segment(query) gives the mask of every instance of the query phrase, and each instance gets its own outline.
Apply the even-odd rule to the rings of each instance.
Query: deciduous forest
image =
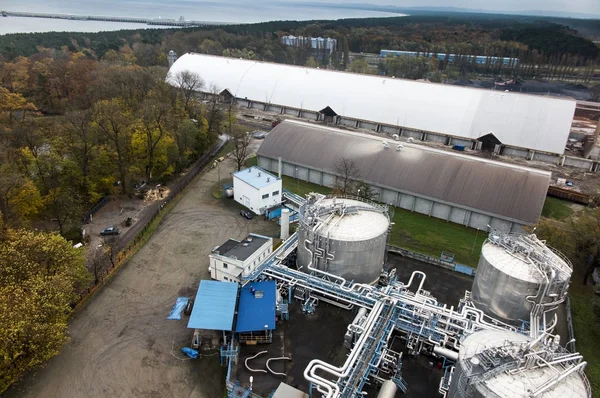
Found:
[[[108,50],[100,60],[66,49],[43,49],[27,58],[21,56],[0,64],[0,323],[0,392],[5,389],[26,370],[39,365],[57,353],[67,340],[67,317],[80,292],[88,287],[92,277],[85,267],[82,249],[73,249],[73,244],[82,240],[83,215],[105,195],[132,195],[136,186],[167,181],[185,170],[214,143],[226,119],[225,111],[216,96],[203,102],[192,94],[205,84],[197,74],[185,73],[174,77],[182,88],[177,90],[165,83],[167,68],[163,66],[139,66],[133,51],[122,47],[119,51]]]

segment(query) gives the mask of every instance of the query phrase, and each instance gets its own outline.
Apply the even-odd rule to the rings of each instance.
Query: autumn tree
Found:
[[[361,180],[361,176],[360,171],[354,160],[346,158],[341,158],[336,163],[334,167],[336,175],[333,191],[338,194],[346,194],[353,195],[357,193],[358,186]]]
[[[59,235],[21,230],[7,230],[0,241],[0,321],[4,325],[0,329],[0,393],[13,383],[22,373],[40,365],[57,354],[62,346],[68,341],[67,330],[67,317],[71,309],[70,305],[77,299],[77,289],[89,282],[89,275],[83,266],[83,253]]]
[[[349,64],[348,69],[350,72],[363,74],[367,74],[371,73],[371,70],[365,58],[357,58]]]
[[[12,127],[19,114],[20,114],[19,119],[24,120],[28,112],[33,112],[37,110],[33,104],[29,102],[20,94],[11,92],[7,88],[0,87],[0,120],[1,122],[3,117],[7,122],[9,127]]]
[[[79,189],[85,203],[91,203],[95,198],[92,182],[90,177],[92,164],[97,154],[96,148],[101,144],[96,130],[92,126],[92,109],[87,109],[80,111],[75,111],[67,112],[63,126],[62,143],[70,157],[77,161],[81,174],[81,181],[79,185]]]
[[[540,239],[546,240],[549,245],[559,250],[572,259],[576,273],[582,277],[581,282],[586,284],[592,273],[595,267],[600,267],[600,208],[595,209],[583,212],[576,218],[572,218],[563,223],[552,220],[543,220],[536,227],[536,233]]]
[[[189,71],[182,71],[171,77],[171,79],[177,87],[183,103],[184,107],[188,112],[189,116],[192,117],[191,110],[193,101],[198,92],[202,90],[205,86],[204,80],[196,73]]]
[[[141,158],[145,163],[143,172],[147,182],[152,180],[155,169],[158,154],[162,144],[166,141],[172,142],[172,138],[167,135],[168,122],[169,124],[170,110],[169,103],[162,101],[157,92],[148,96],[140,111],[141,115],[141,128],[133,134],[133,142],[144,147]]]
[[[244,165],[245,160],[249,157],[250,153],[250,134],[247,132],[237,130],[231,133],[231,138],[234,144],[232,152],[233,159],[236,165],[237,172],[241,169]]]
[[[113,268],[116,265],[117,255],[119,252],[119,240],[117,236],[112,235],[108,236],[104,236],[104,242],[100,248],[105,257]]]
[[[385,59],[385,68],[387,76],[394,76],[400,78],[410,79],[415,80],[424,78],[431,69],[432,65],[428,59],[424,57],[399,56],[397,57],[390,57]]]
[[[316,60],[314,56],[309,56],[305,64],[305,66],[315,68],[319,66],[319,64]]]
[[[343,56],[342,63],[344,70],[348,67],[350,62],[349,59],[349,51],[350,53],[348,39],[345,35],[343,38]]]
[[[216,86],[212,86],[210,90],[209,100],[207,105],[206,112],[205,116],[208,124],[208,132],[209,136],[216,137],[220,134],[221,126],[223,122],[225,117],[222,106],[220,102],[220,92]]]
[[[21,225],[26,221],[31,219],[38,215],[43,205],[41,196],[39,190],[32,181],[24,175],[15,167],[15,163],[8,157],[6,152],[0,154],[0,210],[3,214],[7,224],[12,225]]]
[[[117,159],[121,190],[124,195],[127,191],[128,180],[128,169],[130,160],[131,144],[131,131],[133,120],[131,113],[125,108],[123,103],[118,100],[105,100],[95,104],[93,117],[94,123],[112,146],[115,151]]]

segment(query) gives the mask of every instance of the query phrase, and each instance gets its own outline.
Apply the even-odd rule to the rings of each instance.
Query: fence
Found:
[[[106,195],[108,196],[105,196],[96,203],[86,214],[83,219],[83,223],[91,222],[92,216],[95,214],[105,206],[110,200],[110,196]]]
[[[402,255],[402,256],[444,268],[450,270],[472,276],[476,275],[475,274],[476,270],[471,267],[457,263],[443,261],[439,258],[432,257],[421,253],[415,252],[396,246],[391,245],[387,245],[387,250],[390,252]]]
[[[73,308],[95,289],[110,274],[125,260],[140,241],[151,224],[160,214],[164,207],[179,195],[184,188],[189,184],[218,152],[224,146],[225,141],[219,140],[219,142],[207,153],[200,157],[188,171],[186,174],[176,181],[170,187],[170,191],[167,197],[148,206],[149,208],[139,221],[134,224],[121,238],[116,246],[113,250],[114,259],[109,266],[99,272],[92,284],[80,293],[79,301],[72,304]]]

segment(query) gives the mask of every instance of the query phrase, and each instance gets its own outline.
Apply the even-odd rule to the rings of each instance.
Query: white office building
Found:
[[[249,234],[246,238],[241,241],[230,239],[221,245],[213,249],[209,257],[209,270],[212,279],[227,282],[241,282],[241,278],[248,275],[273,251],[273,242],[272,238],[256,234]]]
[[[246,207],[256,214],[261,215],[268,209],[278,205],[282,202],[282,180],[259,167],[251,167],[237,172],[233,174],[233,182],[234,200]]]

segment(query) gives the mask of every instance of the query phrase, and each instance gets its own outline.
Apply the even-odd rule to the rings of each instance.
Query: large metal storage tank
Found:
[[[544,303],[547,309],[563,301],[566,296],[572,270],[569,260],[547,246],[534,235],[505,234],[494,230],[483,244],[481,255],[473,285],[471,298],[475,306],[490,316],[509,324],[518,325],[530,320],[530,313],[535,303]]]
[[[452,398],[528,398],[534,396],[538,398],[580,398],[591,398],[591,389],[584,372],[586,363],[582,361],[582,355],[569,353],[558,345],[544,344],[542,340],[532,343],[532,338],[511,331],[493,330],[475,332],[462,341],[447,397]]]
[[[374,283],[378,281],[384,264],[388,232],[390,224],[387,206],[383,206],[356,198],[344,197],[326,197],[322,195],[311,196],[300,210],[301,218],[299,224],[297,266],[304,272],[311,273],[310,267],[359,283]]]

